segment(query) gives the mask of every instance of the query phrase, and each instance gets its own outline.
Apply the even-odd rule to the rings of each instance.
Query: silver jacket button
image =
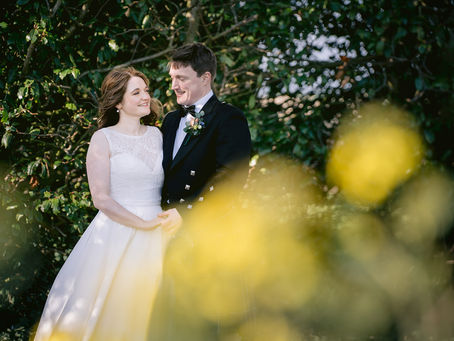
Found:
[[[190,185],[186,184],[185,186],[185,190],[189,190],[190,189]]]
[[[193,170],[191,170],[190,173],[191,176],[195,176],[196,172]]]

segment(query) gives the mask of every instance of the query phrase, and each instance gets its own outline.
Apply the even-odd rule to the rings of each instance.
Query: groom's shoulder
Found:
[[[179,117],[178,109],[172,111],[170,111],[165,114],[164,115],[162,119],[164,123],[165,121],[173,118],[174,119],[178,117]]]
[[[177,109],[170,111],[165,114],[164,117],[164,118],[169,117],[171,117],[177,115],[179,110]]]
[[[242,110],[235,106],[231,104],[224,101],[220,101],[219,104],[220,111],[226,114],[226,115],[239,116],[244,116],[244,114]]]

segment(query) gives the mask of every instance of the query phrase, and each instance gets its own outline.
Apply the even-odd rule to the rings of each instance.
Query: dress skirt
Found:
[[[163,257],[165,241],[161,227],[147,232],[119,224],[111,220],[103,212],[99,212],[82,236],[61,269],[50,291],[35,338],[36,341],[59,340],[63,341],[90,340],[131,340],[144,341],[147,337],[147,332],[154,301],[161,281]],[[144,219],[153,219],[162,210],[159,205],[123,205],[128,210]]]

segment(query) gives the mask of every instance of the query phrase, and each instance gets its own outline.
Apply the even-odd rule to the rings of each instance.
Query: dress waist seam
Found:
[[[153,207],[155,206],[160,207],[161,205],[161,201],[152,201],[154,202],[147,201],[143,201],[139,200],[135,201],[128,201],[126,202],[116,200],[121,205],[125,206],[140,207]]]

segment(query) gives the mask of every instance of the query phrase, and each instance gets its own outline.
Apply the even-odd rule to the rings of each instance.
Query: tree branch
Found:
[[[131,60],[125,63],[117,65],[113,67],[97,69],[89,70],[85,71],[80,74],[79,79],[88,74],[94,72],[107,72],[117,67],[124,67],[146,61],[157,58],[168,53],[174,49],[172,48],[174,47],[170,46],[166,49],[151,55],[143,57],[133,60]]]
[[[345,69],[351,66],[361,65],[363,64],[370,63],[374,65],[389,65],[396,62],[410,62],[406,59],[397,59],[393,58],[385,59],[382,57],[369,55],[350,59],[346,62],[341,60],[333,60],[335,61],[328,60],[324,60],[304,59],[300,58],[298,59],[299,63],[298,67],[303,68],[315,67],[316,68],[334,68],[339,67],[345,65]],[[272,56],[268,58],[276,58],[276,59],[288,62],[294,61],[294,59],[288,59],[284,57],[280,56],[274,57]],[[306,65],[302,65],[301,63],[307,63]]]
[[[58,0],[54,6],[51,11],[51,18],[54,17],[60,6],[62,2],[62,0]]]
[[[72,36],[74,33],[77,26],[82,20],[85,17],[92,2],[92,0],[88,0],[82,7],[82,11],[80,16],[78,17],[77,22],[74,23],[69,29],[67,33],[63,38],[63,40],[65,40]]]
[[[255,20],[257,20],[258,16],[258,14],[256,14],[251,17],[245,19],[232,26],[228,29],[214,36],[207,39],[207,42],[210,42],[218,39],[226,35],[240,27],[245,25]]]
[[[27,50],[27,53],[26,58],[23,65],[23,73],[26,74],[27,74],[29,69],[31,58],[35,47],[35,43],[39,40],[34,40],[36,41],[31,42]]]
[[[188,5],[187,7],[192,9],[187,13],[188,23],[188,25],[186,39],[186,43],[190,43],[194,42],[195,36],[196,36],[198,32],[199,20],[199,11],[200,7],[199,2],[198,0],[188,0]]]
[[[62,139],[62,140],[66,140],[64,139],[67,138],[59,134],[54,133],[50,133],[48,134],[35,134],[34,136],[42,138],[53,138],[58,137]],[[14,133],[19,135],[32,136],[32,134],[24,132],[23,132],[16,130]],[[54,141],[53,144],[55,144]]]

